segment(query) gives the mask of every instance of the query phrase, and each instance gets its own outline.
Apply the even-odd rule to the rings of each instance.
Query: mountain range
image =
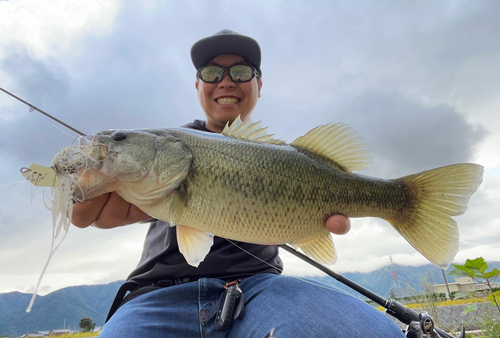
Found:
[[[13,292],[0,294],[0,335],[17,336],[27,333],[45,330],[68,328],[79,330],[80,320],[85,317],[91,318],[97,327],[103,325],[108,311],[118,289],[124,281],[118,281],[103,285],[86,285],[69,287],[58,290],[44,296],[38,296],[30,313],[25,313],[32,294]],[[444,284],[444,278],[441,270],[432,264],[415,267],[395,265],[393,270],[390,265],[368,273],[345,273],[343,276],[387,299],[391,292],[397,296],[413,296],[424,292],[425,283]],[[313,279],[330,284],[363,299],[367,299],[329,276],[324,277],[313,277]],[[500,268],[500,262],[489,262],[489,269]],[[394,284],[393,271],[397,273],[398,283]],[[449,283],[454,282],[454,278],[447,276]],[[446,274],[453,270],[452,266],[446,270]]]
[[[38,295],[30,313],[25,312],[31,298],[32,294],[17,292],[13,292],[0,294],[0,335],[14,336],[39,331],[67,328],[79,330],[80,319],[87,317],[92,319],[98,326],[103,324],[110,306],[118,289],[123,281],[117,281],[103,285],[86,285],[69,287],[57,290],[44,296]]]

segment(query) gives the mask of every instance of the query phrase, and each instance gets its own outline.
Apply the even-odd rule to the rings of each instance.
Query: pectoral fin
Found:
[[[175,226],[182,216],[185,207],[187,203],[187,194],[184,188],[182,186],[172,192],[169,207],[168,221],[171,226]]]
[[[177,238],[179,250],[183,255],[189,265],[196,267],[201,263],[209,252],[211,247],[213,243],[213,235],[209,234],[206,232],[193,228],[181,225],[177,225]]]
[[[301,249],[305,254],[321,263],[326,264],[335,264],[337,257],[336,250],[329,231],[325,229],[325,230],[313,237],[307,239],[301,242],[291,243],[290,244],[295,247]]]

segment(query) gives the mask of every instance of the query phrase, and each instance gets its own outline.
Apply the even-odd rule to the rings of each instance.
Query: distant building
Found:
[[[56,336],[66,334],[72,334],[76,332],[77,331],[66,329],[59,329],[55,330],[52,330],[49,332],[49,336]]]
[[[486,289],[487,286],[481,287],[474,283],[473,279],[469,277],[457,277],[454,282],[448,284],[449,289],[450,293],[457,292],[468,292],[477,291],[482,289]],[[436,293],[442,293],[447,294],[446,284],[437,284],[433,286]],[[499,287],[500,284],[496,284],[492,287]]]
[[[72,334],[78,332],[74,330],[64,329],[56,329],[58,330],[42,331],[38,331],[35,333],[30,333],[17,337],[20,338],[25,338],[44,337],[57,336],[65,334]]]

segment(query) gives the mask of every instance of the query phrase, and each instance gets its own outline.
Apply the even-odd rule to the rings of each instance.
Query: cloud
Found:
[[[318,110],[302,124],[293,126],[293,135],[289,141],[318,125],[335,122],[344,122],[355,128],[365,140],[371,150],[373,161],[373,168],[364,174],[373,175],[384,178],[392,178],[455,163],[475,162],[479,148],[487,137],[489,133],[483,125],[469,122],[464,114],[453,107],[445,104],[429,105],[413,100],[396,91],[387,92],[376,89],[358,91],[343,97]],[[304,113],[301,109],[279,110],[277,101],[270,104],[285,122],[272,130],[279,135],[285,134],[290,125],[290,121],[304,119]]]
[[[486,174],[482,185],[471,199],[468,205],[468,209],[464,215],[456,218],[460,228],[461,242],[466,249],[472,247],[484,245],[490,245],[494,247],[500,242],[500,219],[497,211],[500,204],[500,179],[491,177]]]
[[[15,89],[21,89],[24,91],[18,95],[26,96],[29,93],[31,100],[40,101],[41,96],[53,97],[64,96],[68,91],[68,84],[69,80],[68,76],[55,59],[48,59],[42,60],[31,54],[26,49],[21,46],[17,46],[17,48],[13,46],[9,54],[2,59],[0,67],[3,68],[7,76],[16,80]]]
[[[351,120],[353,124],[360,126],[359,131],[366,139],[373,152],[374,162],[380,164],[377,169],[383,172],[382,166],[399,175],[406,172],[408,175],[412,171],[420,171],[455,163],[474,161],[478,147],[487,135],[487,131],[480,125],[469,123],[464,116],[453,107],[443,104],[430,106],[411,100],[396,92],[369,91],[360,93],[346,102],[342,103],[338,109],[340,120]]]

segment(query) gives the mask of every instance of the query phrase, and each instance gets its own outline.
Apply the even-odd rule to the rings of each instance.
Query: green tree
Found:
[[[88,332],[92,330],[93,329],[95,325],[90,318],[82,318],[80,321],[79,326],[84,332]]]
[[[477,287],[477,291],[467,292],[456,292],[454,295],[454,299],[466,297],[474,294],[477,295],[486,295],[489,300],[497,309],[500,314],[500,309],[499,305],[500,299],[500,292],[497,288],[493,287],[500,274],[500,269],[493,269],[490,271],[485,271],[488,269],[488,265],[482,257],[471,260],[467,259],[465,265],[452,265],[456,268],[448,274],[450,275],[470,277],[473,280]],[[489,319],[487,315],[484,322],[480,324],[485,338],[489,338],[500,337],[500,322],[492,317]],[[478,306],[475,304],[471,304],[464,309],[463,314],[478,310]]]
[[[496,281],[500,275],[500,270],[495,268],[490,271],[486,271],[488,268],[488,263],[481,257],[472,260],[467,259],[464,265],[452,265],[456,268],[450,272],[449,275],[470,277],[478,287],[478,291],[464,292],[457,292],[455,295],[455,299],[461,298],[480,293],[486,293],[491,303],[496,306],[500,314],[500,308],[499,304],[500,300],[500,291],[493,290]]]

